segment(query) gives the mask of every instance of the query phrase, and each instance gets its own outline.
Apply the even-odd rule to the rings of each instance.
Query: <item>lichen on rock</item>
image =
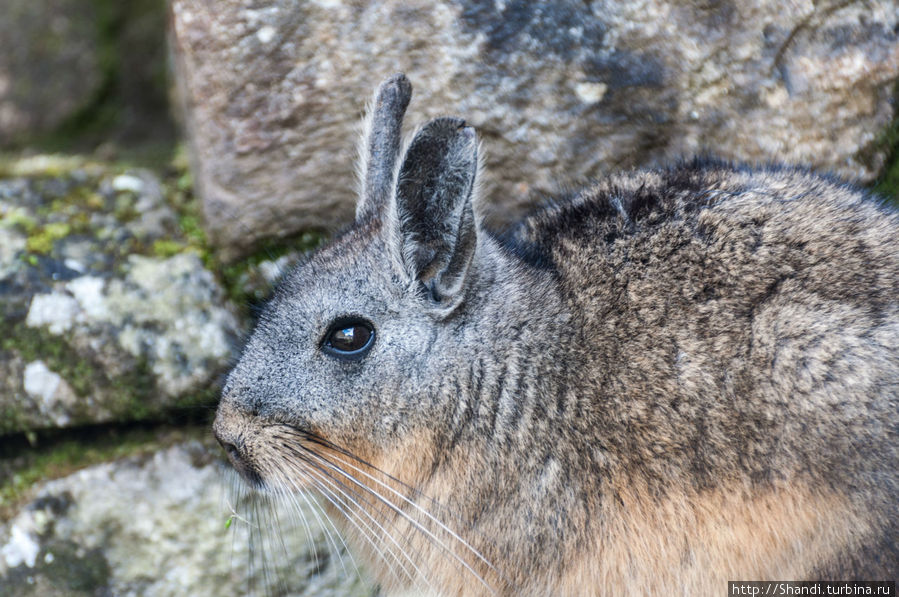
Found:
[[[212,395],[217,378],[231,357],[243,327],[234,308],[228,304],[225,291],[178,226],[178,214],[166,201],[164,185],[149,171],[121,171],[111,167],[83,164],[44,176],[26,168],[26,175],[0,180],[0,357],[7,362],[0,372],[0,411],[9,414],[0,425],[0,433],[144,417]],[[162,242],[170,248],[163,256],[156,250]]]
[[[328,533],[335,532],[312,501],[304,498],[264,506],[251,514],[247,495],[240,497],[229,490],[229,478],[220,461],[202,443],[191,441],[156,452],[93,466],[41,486],[34,497],[7,524],[0,524],[0,594],[21,597],[47,597],[106,594],[125,595],[189,595],[194,596],[291,594],[369,597],[378,593],[361,579],[345,547]],[[248,542],[249,525],[255,525],[256,538],[264,542],[251,547]],[[234,507],[241,518],[228,529],[225,523]],[[254,566],[247,558],[257,558]]]

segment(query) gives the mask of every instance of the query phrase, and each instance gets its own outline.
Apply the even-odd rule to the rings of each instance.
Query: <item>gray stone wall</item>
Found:
[[[243,254],[262,239],[286,236],[308,227],[337,227],[350,219],[355,188],[353,165],[359,118],[374,86],[389,73],[405,71],[416,88],[407,121],[411,126],[447,112],[464,117],[479,130],[487,161],[485,210],[493,223],[506,223],[535,201],[567,185],[620,168],[661,165],[702,152],[749,163],[775,161],[807,165],[869,183],[883,167],[884,151],[875,143],[893,117],[892,90],[899,74],[899,13],[893,0],[857,2],[716,2],[671,0],[576,2],[461,0],[450,2],[279,0],[252,8],[240,1],[172,0],[172,36],[178,78],[208,231],[226,257]]]

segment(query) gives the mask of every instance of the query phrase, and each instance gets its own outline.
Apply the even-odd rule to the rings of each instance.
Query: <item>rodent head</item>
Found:
[[[263,314],[240,360],[229,376],[213,429],[243,477],[265,487],[299,488],[315,477],[314,471],[306,483],[284,468],[283,458],[307,446],[329,447],[369,463],[382,463],[390,451],[417,435],[433,433],[450,414],[450,405],[440,403],[435,387],[458,367],[458,320],[473,308],[490,267],[478,249],[480,231],[471,203],[478,166],[478,148],[474,131],[458,118],[433,119],[418,131],[404,153],[400,151],[401,120],[412,91],[405,77],[397,74],[380,85],[368,117],[362,164],[362,185],[355,224],[328,246],[287,274]]]

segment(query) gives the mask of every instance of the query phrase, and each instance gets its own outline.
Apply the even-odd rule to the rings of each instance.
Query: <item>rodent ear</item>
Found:
[[[431,293],[431,298],[442,306],[451,307],[461,298],[464,281],[473,257],[477,238],[477,224],[472,207],[472,197],[478,166],[478,145],[474,129],[458,118],[439,118],[427,123],[413,139],[404,157],[397,180],[396,209],[404,264],[410,276],[424,283]]]
[[[401,127],[404,114],[411,98],[412,88],[410,83],[403,73],[397,73],[380,84],[370,105],[365,123],[359,162],[362,188],[356,208],[356,220],[360,221],[378,213],[388,204],[393,194],[396,165],[401,141]]]

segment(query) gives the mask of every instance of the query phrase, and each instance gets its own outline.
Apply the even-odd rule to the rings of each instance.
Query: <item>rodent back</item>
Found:
[[[895,251],[899,219],[894,211],[853,187],[797,169],[782,167],[746,169],[715,162],[695,162],[667,170],[625,173],[603,181],[564,204],[539,212],[521,225],[511,250],[536,266],[554,271],[567,309],[586,331],[583,369],[603,410],[593,422],[602,441],[616,443],[615,452],[664,486],[673,469],[683,471],[682,482],[708,487],[730,476],[769,481],[803,471],[823,478],[853,474],[864,477],[871,469],[899,463],[891,436],[899,418],[894,406],[899,380],[899,341],[899,252]],[[854,449],[844,450],[849,435]]]

